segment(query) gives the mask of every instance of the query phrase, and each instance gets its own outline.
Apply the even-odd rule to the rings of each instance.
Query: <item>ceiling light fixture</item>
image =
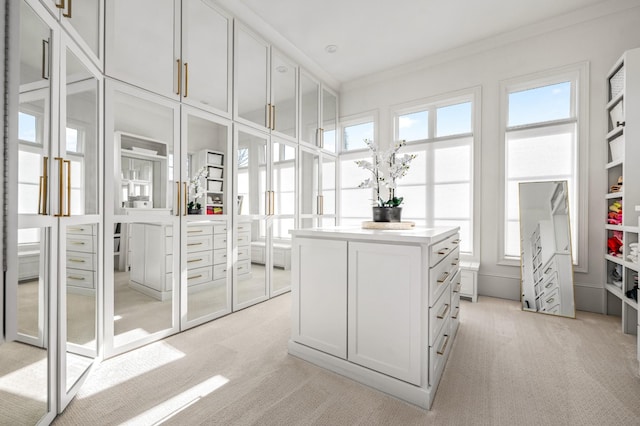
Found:
[[[336,52],[338,48],[338,46],[336,45],[328,45],[325,47],[325,51],[328,53],[332,54]]]

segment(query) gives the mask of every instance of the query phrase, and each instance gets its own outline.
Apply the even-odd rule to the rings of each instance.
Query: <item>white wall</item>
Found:
[[[489,42],[479,42],[474,53],[469,47],[435,58],[408,65],[405,72],[398,69],[344,84],[341,91],[340,108],[342,117],[377,108],[379,112],[379,140],[392,140],[392,128],[390,107],[397,104],[477,86],[482,86],[481,159],[481,188],[480,192],[481,214],[480,228],[481,244],[481,263],[479,275],[479,294],[519,300],[519,268],[498,264],[499,206],[499,194],[495,189],[500,187],[500,107],[499,84],[503,80],[586,61],[590,64],[590,77],[589,88],[590,100],[588,146],[588,264],[584,265],[588,272],[575,274],[576,290],[576,305],[578,309],[604,312],[604,295],[603,284],[605,276],[603,255],[605,242],[604,221],[606,182],[604,168],[607,157],[604,139],[606,128],[604,106],[606,102],[605,75],[624,50],[640,47],[640,7],[637,2],[619,1],[617,12],[594,19],[595,11],[570,15],[491,40],[492,47],[488,48]]]

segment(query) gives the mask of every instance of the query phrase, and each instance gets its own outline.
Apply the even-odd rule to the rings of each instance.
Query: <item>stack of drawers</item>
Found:
[[[237,273],[239,280],[247,279],[251,278],[251,249],[250,245],[251,241],[251,222],[241,222],[238,226],[237,248],[238,252]]]
[[[213,281],[226,279],[227,273],[227,228],[225,224],[220,224],[216,225],[198,225],[188,226],[187,233],[187,284],[191,293],[192,292],[211,285]]]
[[[82,294],[95,294],[97,278],[97,257],[96,259],[97,248],[96,225],[75,225],[67,228],[66,253],[66,274],[67,290],[71,292]]]
[[[542,312],[556,314],[560,314],[560,305],[561,299],[558,278],[558,269],[555,254],[547,262],[542,269],[542,283],[540,287],[539,298],[540,310]]]
[[[459,235],[455,234],[444,240],[431,246],[429,256],[429,348],[428,352],[429,366],[429,385],[436,385],[440,378],[448,355],[449,343],[457,332],[460,297],[459,242]]]

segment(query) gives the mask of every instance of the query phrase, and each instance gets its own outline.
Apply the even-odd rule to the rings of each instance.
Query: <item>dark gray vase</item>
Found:
[[[401,222],[401,217],[402,207],[373,207],[373,222]]]

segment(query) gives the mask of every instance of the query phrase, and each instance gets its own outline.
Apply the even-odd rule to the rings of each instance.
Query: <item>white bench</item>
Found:
[[[291,270],[291,245],[286,243],[273,243],[273,251],[272,255],[273,259],[273,266],[282,268],[286,270]],[[251,263],[264,264],[266,263],[265,241],[251,241]]]
[[[461,283],[460,296],[463,297],[470,298],[473,303],[477,302],[477,278],[479,267],[479,262],[462,261],[460,262],[461,276]]]

